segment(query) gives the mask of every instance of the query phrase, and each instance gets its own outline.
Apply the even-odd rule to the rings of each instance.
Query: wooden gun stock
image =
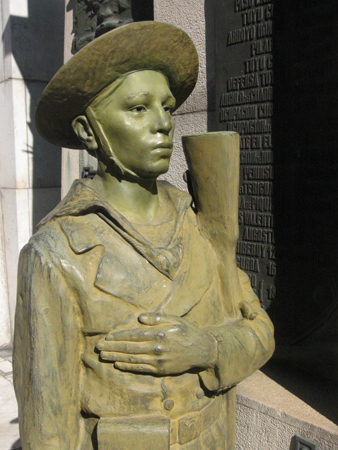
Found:
[[[182,137],[184,151],[188,166],[193,199],[197,210],[197,220],[201,234],[211,242],[218,259],[218,267],[221,285],[221,293],[224,299],[224,309],[227,317],[237,319],[241,317],[240,306],[243,300],[243,296],[239,280],[236,261],[236,247],[239,235],[238,218],[239,174],[239,135],[234,132],[216,132]]]

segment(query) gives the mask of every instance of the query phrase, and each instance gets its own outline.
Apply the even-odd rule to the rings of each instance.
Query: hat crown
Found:
[[[149,22],[137,22],[123,26],[107,33],[96,39],[85,47],[75,55],[59,70],[45,89],[39,101],[36,113],[36,128],[40,135],[48,141],[56,145],[75,149],[83,147],[73,131],[71,124],[76,117],[84,113],[87,107],[96,96],[107,86],[128,72],[139,70],[156,70],[161,72],[168,78],[171,90],[176,99],[176,109],[180,106],[191,93],[196,83],[198,74],[198,58],[195,46],[189,36],[183,31],[178,28],[168,24],[153,21]]]

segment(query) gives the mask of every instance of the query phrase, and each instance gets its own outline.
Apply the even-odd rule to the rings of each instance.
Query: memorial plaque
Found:
[[[273,198],[273,161],[272,144],[273,84],[272,49],[272,28],[273,6],[272,1],[260,0],[236,0],[217,2],[216,13],[216,93],[218,105],[218,130],[237,131],[241,137],[241,179],[239,213],[240,237],[237,248],[237,265],[249,274],[253,288],[259,296],[264,306],[267,307],[275,297],[275,277],[276,273]]]
[[[278,335],[284,337],[290,342],[296,342],[324,327],[330,312],[338,308],[338,298],[336,284],[338,273],[337,253],[338,243],[336,202],[338,197],[337,114],[338,85],[337,80],[338,58],[338,3],[334,0],[291,0],[226,0],[214,2],[214,27],[209,26],[209,41],[214,40],[216,83],[215,91],[217,116],[215,125],[210,130],[233,130],[241,134],[241,177],[239,218],[240,224],[240,237],[237,249],[237,265],[249,274],[253,287],[272,318]]]

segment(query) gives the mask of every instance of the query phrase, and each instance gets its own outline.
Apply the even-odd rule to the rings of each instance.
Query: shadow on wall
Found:
[[[336,76],[338,65],[337,45],[338,41],[338,32],[336,24],[337,4],[335,0],[325,0],[321,3],[288,0],[276,2],[274,14],[274,97],[273,140],[275,175],[275,199],[277,262],[277,290],[279,294],[270,312],[278,325],[278,316],[284,311],[285,322],[280,328],[280,334],[287,335],[292,343],[300,343],[315,333],[322,333],[322,339],[330,339],[318,328],[335,314],[338,322],[338,293],[337,289],[338,271],[338,222],[336,202],[338,194],[337,109],[338,88]],[[332,338],[337,342],[338,334],[330,325]]]
[[[32,194],[32,230],[34,230],[38,222],[60,201],[61,187],[61,149],[45,142],[37,133],[34,122],[36,107],[43,89],[63,63],[64,51],[64,0],[27,0],[27,13],[24,17],[12,15],[7,22],[2,36],[5,55],[12,54],[18,67],[25,85],[25,98],[20,99],[23,108],[26,108],[27,130],[23,131],[27,136],[27,145],[21,149],[21,155],[29,160],[29,188],[33,189]],[[153,0],[145,0],[141,2],[135,0],[132,4],[132,14],[135,21],[153,19]],[[66,10],[71,11],[74,7],[77,0],[69,0]]]
[[[338,86],[337,82],[338,58],[337,50],[338,40],[337,18],[338,8],[336,0],[308,1],[278,0],[274,6],[274,95],[273,138],[275,177],[275,198],[277,269],[276,288],[278,295],[269,312],[276,326],[279,339],[274,359],[265,369],[266,373],[338,425],[338,412],[333,400],[338,397],[338,224],[337,208],[338,182],[337,126],[338,118]]]
[[[33,188],[32,229],[34,229],[39,220],[51,210],[60,199],[61,173],[61,149],[47,143],[37,134],[34,123],[35,111],[38,100],[47,83],[62,64],[63,60],[64,22],[64,0],[58,0],[48,1],[44,0],[28,0],[27,17],[11,16],[7,23],[2,37],[6,55],[12,53],[25,84],[25,99],[20,99],[23,108],[26,108],[27,126],[27,146],[21,150],[23,158],[28,154],[30,177],[30,183],[29,188]]]
[[[11,449],[9,450],[22,450],[21,443],[19,439],[17,440],[11,445]]]
[[[273,361],[265,368],[265,373],[332,420],[338,424],[337,410],[330,398],[337,398],[338,362],[338,221],[337,213],[338,183],[338,154],[337,150],[338,96],[337,72],[338,68],[338,32],[337,21],[338,6],[336,0],[296,0],[275,0],[273,22],[273,69],[274,73],[272,135],[274,166],[274,192],[273,196],[277,260],[276,297],[267,308],[276,328],[277,348]],[[215,98],[215,70],[216,40],[213,7],[216,1],[205,1],[206,15],[207,64],[209,113],[209,132],[220,128],[216,114],[219,99]],[[308,389],[301,380],[308,378]],[[227,42],[217,43],[225,47]],[[239,52],[244,44],[238,44]]]

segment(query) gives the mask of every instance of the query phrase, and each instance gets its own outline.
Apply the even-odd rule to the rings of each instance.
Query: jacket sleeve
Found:
[[[265,364],[272,355],[275,347],[273,333],[273,326],[266,312],[262,309],[258,298],[254,293],[251,287],[249,278],[243,271],[239,270],[239,276],[244,298],[251,308],[257,315],[253,320],[245,319],[220,327],[208,327],[206,330],[216,339],[217,345],[217,361],[214,368],[201,372],[200,376],[206,388],[212,391],[220,391],[231,387],[237,384]]]
[[[15,325],[13,366],[14,374],[14,385],[18,403],[20,433],[23,450],[74,450],[79,448],[81,430],[79,388],[80,366],[80,347],[79,332],[80,322],[75,295],[63,277],[61,261],[49,253],[37,250],[33,244],[27,244],[21,252],[18,273],[18,292]]]

